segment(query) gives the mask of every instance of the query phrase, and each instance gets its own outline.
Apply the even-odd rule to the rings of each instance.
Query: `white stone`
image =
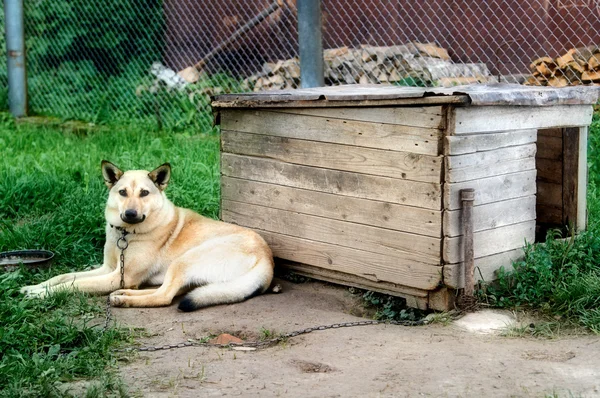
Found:
[[[461,318],[453,322],[454,325],[460,328],[471,332],[485,334],[498,333],[515,324],[515,318],[508,313],[503,311],[493,310],[481,310],[473,313],[469,313]]]

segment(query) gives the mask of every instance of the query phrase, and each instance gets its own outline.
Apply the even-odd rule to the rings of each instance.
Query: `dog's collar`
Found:
[[[126,235],[130,233],[135,233],[135,231],[133,232],[128,231],[123,227],[117,226],[110,224],[110,226],[125,235]]]

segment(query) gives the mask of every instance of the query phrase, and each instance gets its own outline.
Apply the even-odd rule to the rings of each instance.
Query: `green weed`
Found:
[[[374,309],[375,313],[374,318],[378,320],[396,320],[394,321],[407,320],[414,321],[422,318],[425,316],[424,312],[417,309],[411,308],[406,306],[406,300],[402,298],[379,293],[371,291],[362,291],[359,289],[353,289],[351,290],[354,294],[358,294],[361,298],[364,306],[370,309]]]
[[[22,285],[37,283],[59,273],[86,269],[101,262],[104,242],[104,204],[108,194],[100,173],[100,161],[107,158],[124,169],[140,168],[149,170],[169,160],[173,167],[173,177],[167,192],[176,205],[187,207],[214,218],[218,215],[219,196],[218,139],[213,135],[183,132],[166,134],[138,127],[125,129],[108,128],[93,133],[60,131],[57,127],[16,124],[8,117],[0,120],[0,210],[0,251],[24,249],[45,249],[55,252],[55,261],[50,269],[31,271],[24,267],[14,273],[0,273],[0,396],[82,396],[81,387],[88,396],[125,396],[126,392],[115,371],[117,358],[111,349],[132,338],[134,332],[111,328],[104,335],[100,330],[103,313],[103,301],[80,294],[60,292],[42,300],[25,300],[18,290]]]

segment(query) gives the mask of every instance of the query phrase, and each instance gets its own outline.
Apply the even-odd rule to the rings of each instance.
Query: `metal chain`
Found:
[[[253,348],[258,349],[265,348],[285,340],[316,331],[352,327],[384,324],[404,326],[419,326],[424,325],[428,322],[424,319],[415,321],[406,320],[404,321],[382,321],[374,320],[347,322],[316,326],[286,333],[274,338],[258,341],[253,341],[238,343],[219,344],[206,342],[207,341],[190,340],[179,343],[156,346],[132,347],[112,350],[115,352],[146,352],[164,350],[194,346],[229,348],[242,347]],[[116,244],[121,251],[120,258],[120,271],[121,277],[120,284],[120,288],[124,289],[124,280],[125,258],[124,253],[128,246],[126,238],[128,233],[124,228],[114,227],[122,233]],[[107,330],[112,316],[111,312],[110,295],[106,299],[105,321],[102,333]]]
[[[244,347],[258,349],[263,349],[285,340],[316,331],[352,327],[376,325],[384,324],[387,325],[410,326],[420,326],[429,323],[424,319],[416,321],[383,321],[373,320],[348,322],[323,325],[302,329],[287,333],[271,339],[238,343],[232,342],[225,344],[210,343],[205,341],[191,340],[179,343],[155,346],[132,347],[112,350],[115,352],[146,352],[161,351],[194,346],[197,347],[210,347],[229,348]]]
[[[121,250],[120,259],[120,289],[124,289],[124,279],[125,259],[124,252],[128,247],[128,243],[126,237],[129,233],[123,228],[117,227],[113,227],[120,231],[121,235],[117,241],[116,246]],[[107,330],[112,316],[111,312],[110,295],[106,296],[105,321],[102,331],[103,333]]]

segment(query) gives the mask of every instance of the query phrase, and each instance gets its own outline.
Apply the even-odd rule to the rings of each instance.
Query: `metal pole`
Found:
[[[463,243],[463,257],[464,280],[464,295],[468,297],[474,296],[474,257],[473,234],[473,222],[472,217],[474,197],[475,196],[474,189],[464,189],[460,191],[460,197],[462,204]]]
[[[5,25],[6,35],[7,66],[8,78],[9,100],[10,110],[13,116],[18,117],[25,116],[27,112],[27,87],[25,58],[24,25],[23,0],[4,0]]]
[[[298,21],[299,43],[300,69],[301,71],[301,88],[319,87],[324,86],[324,65],[323,56],[322,33],[321,0],[297,0]]]

